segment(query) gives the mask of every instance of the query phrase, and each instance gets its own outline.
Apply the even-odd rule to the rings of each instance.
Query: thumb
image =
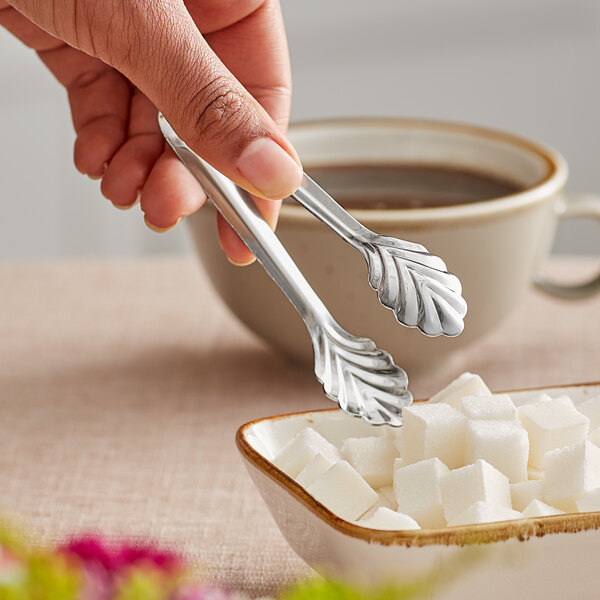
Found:
[[[131,80],[163,113],[180,136],[192,149],[225,175],[253,194],[268,199],[280,199],[287,196],[301,184],[302,170],[297,154],[269,115],[218,59],[200,33],[184,6],[178,2],[164,3],[162,12],[155,7],[162,2],[147,2],[144,10],[136,13],[128,22],[133,31],[121,39],[122,46],[113,44],[108,61]]]

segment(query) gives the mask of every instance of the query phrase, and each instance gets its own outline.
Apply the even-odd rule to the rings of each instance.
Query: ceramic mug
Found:
[[[576,196],[564,192],[569,170],[563,156],[545,145],[506,133],[477,126],[433,121],[394,119],[355,119],[303,123],[292,126],[289,134],[308,173],[314,167],[353,165],[413,165],[443,167],[477,172],[517,184],[519,191],[496,199],[430,208],[372,208],[352,210],[353,216],[376,232],[423,244],[429,251],[443,258],[451,272],[460,278],[469,308],[463,333],[455,338],[430,338],[396,323],[393,313],[380,305],[368,282],[364,258],[298,204],[284,203],[276,232],[294,260],[339,323],[351,333],[373,338],[379,347],[391,352],[396,362],[412,374],[443,364],[448,358],[498,325],[519,305],[519,301],[534,280],[548,292],[574,297],[600,290],[600,275],[586,284],[570,287],[541,280],[538,272],[552,245],[558,218],[574,216],[600,218],[600,198],[592,195]],[[312,347],[304,325],[295,310],[258,263],[242,268],[231,265],[222,253],[216,237],[214,210],[204,209],[187,219],[199,256],[215,288],[232,312],[248,327],[286,355],[303,362],[312,363]]]

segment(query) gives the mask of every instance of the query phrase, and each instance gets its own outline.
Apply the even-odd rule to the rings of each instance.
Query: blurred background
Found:
[[[563,153],[571,167],[571,189],[600,192],[600,4],[597,0],[505,0],[498,2],[475,0],[369,0],[282,0],[287,26],[294,78],[293,120],[343,116],[409,116],[459,120],[506,129],[547,142]],[[72,164],[73,133],[65,93],[37,58],[4,30],[0,30],[0,110],[3,117],[0,156],[2,218],[0,222],[0,260],[88,256],[133,256],[154,253],[187,252],[190,248],[183,227],[162,236],[145,229],[138,208],[128,212],[117,211],[99,192],[99,184],[80,175]],[[555,248],[558,253],[600,253],[600,231],[596,224],[573,221],[561,225]]]

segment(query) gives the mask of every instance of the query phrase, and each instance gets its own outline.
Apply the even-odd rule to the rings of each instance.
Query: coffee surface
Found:
[[[450,206],[490,200],[521,191],[523,187],[483,172],[458,169],[447,166],[423,165],[345,165],[320,167],[310,169],[306,172],[338,202],[347,209],[409,209]]]

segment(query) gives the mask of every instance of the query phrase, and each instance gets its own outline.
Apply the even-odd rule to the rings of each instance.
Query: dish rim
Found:
[[[252,446],[246,437],[247,431],[256,424],[309,414],[340,411],[339,407],[293,412],[256,419],[248,422],[239,427],[235,436],[237,448],[247,461],[285,490],[326,524],[342,534],[368,542],[386,546],[390,545],[423,547],[439,545],[450,546],[459,546],[506,541],[510,539],[525,541],[533,537],[542,537],[549,534],[570,533],[600,529],[600,511],[584,513],[574,513],[480,524],[465,525],[435,529],[428,529],[397,531],[370,529],[340,518],[309,494],[307,490],[276,466]],[[575,387],[600,386],[600,380],[596,382],[543,386],[494,392],[495,393],[511,393]],[[421,399],[414,402],[424,402],[428,399]]]

